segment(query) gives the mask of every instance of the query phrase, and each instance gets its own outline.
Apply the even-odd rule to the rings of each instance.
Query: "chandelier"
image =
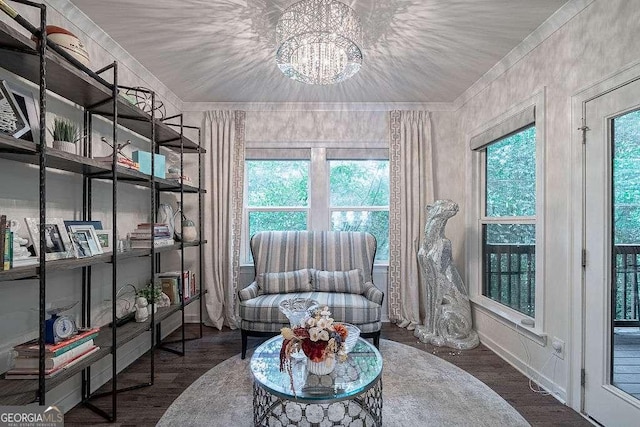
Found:
[[[359,71],[362,61],[362,30],[359,18],[351,7],[336,0],[302,0],[285,9],[276,26],[276,38],[277,44],[276,61],[280,69],[287,77],[307,84],[326,85],[338,83],[348,79]]]

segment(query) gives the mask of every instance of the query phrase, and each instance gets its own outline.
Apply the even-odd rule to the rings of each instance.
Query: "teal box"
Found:
[[[151,153],[144,151],[133,151],[132,155],[133,161],[139,163],[140,167],[140,172],[151,175]],[[155,158],[154,163],[155,171],[154,175],[159,178],[165,178],[166,174],[165,167],[165,156],[160,154],[154,154]]]

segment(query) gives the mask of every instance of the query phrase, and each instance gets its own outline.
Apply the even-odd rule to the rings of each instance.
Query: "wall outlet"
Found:
[[[558,338],[554,337],[551,344],[553,350],[553,354],[559,358],[563,360],[564,360],[565,351],[564,342]]]

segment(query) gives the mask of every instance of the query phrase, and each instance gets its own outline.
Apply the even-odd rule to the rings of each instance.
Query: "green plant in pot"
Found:
[[[160,287],[156,285],[149,283],[144,287],[136,291],[136,297],[142,297],[146,298],[150,305],[153,302],[157,303],[161,301],[162,291]]]
[[[76,143],[79,139],[79,126],[76,124],[66,119],[55,117],[53,127],[50,131],[53,137],[53,148],[71,153],[76,154]]]

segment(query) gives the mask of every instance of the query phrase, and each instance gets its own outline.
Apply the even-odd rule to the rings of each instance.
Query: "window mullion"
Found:
[[[326,157],[326,148],[311,148],[311,158],[309,178],[309,192],[310,198],[308,220],[308,229],[314,231],[327,230],[329,226],[329,169]]]

